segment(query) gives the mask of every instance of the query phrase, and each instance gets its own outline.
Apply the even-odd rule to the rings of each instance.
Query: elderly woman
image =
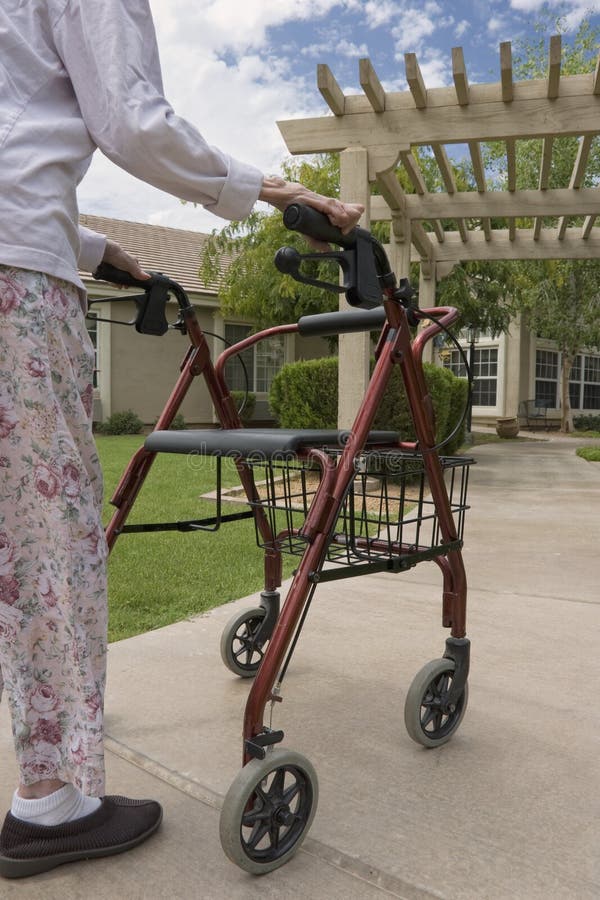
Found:
[[[144,278],[136,261],[121,247],[79,226],[76,190],[97,148],[129,173],[176,196],[198,203],[224,219],[242,219],[260,198],[281,209],[296,200],[316,207],[345,231],[357,222],[363,207],[319,196],[296,184],[270,177],[211,146],[191,124],[177,117],[164,97],[155,35],[148,0],[2,0],[0,20],[0,690],[3,682],[10,706],[20,781],[0,835],[0,874],[11,878],[42,872],[64,862],[121,852],[140,843],[158,828],[163,813],[158,803],[104,794],[103,713],[106,648],[106,548],[100,516],[102,479],[91,429],[93,353],[84,320],[85,294],[78,270],[93,271],[103,259]]]

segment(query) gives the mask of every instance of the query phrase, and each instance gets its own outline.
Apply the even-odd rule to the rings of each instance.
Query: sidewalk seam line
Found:
[[[357,880],[370,885],[382,892],[399,900],[444,900],[444,895],[404,882],[393,875],[359,860],[316,839],[307,837],[298,852],[315,857],[327,865]],[[219,811],[224,803],[221,795],[192,778],[182,775],[109,735],[105,735],[104,742],[106,751],[133,765],[206,806]]]

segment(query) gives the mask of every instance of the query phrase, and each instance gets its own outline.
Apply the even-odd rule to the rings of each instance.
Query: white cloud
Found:
[[[324,12],[339,4],[337,0],[310,0],[304,3],[287,0],[247,0],[242,7],[227,0],[190,5],[189,0],[152,0],[166,95],[176,112],[197,126],[208,142],[266,172],[276,172],[289,153],[276,124],[276,120],[323,114],[323,104],[313,80],[309,85],[288,58],[278,58],[266,46],[260,56],[256,51],[218,57],[218,51],[225,53],[225,45],[259,45],[265,41],[269,13],[274,21]],[[204,230],[222,226],[224,222],[199,207],[181,205],[179,200],[134,179],[97,153],[90,169],[79,190],[80,209],[85,212]],[[348,41],[344,47],[347,52],[364,50]]]
[[[433,19],[416,9],[412,9],[403,14],[401,23],[390,30],[395,42],[396,58],[401,59],[404,52],[419,52],[423,44],[424,39],[431,36],[435,31],[437,26]]]
[[[487,23],[487,29],[490,34],[494,35],[506,28],[506,24],[503,18],[499,16],[494,16],[492,15],[489,19]]]
[[[315,83],[314,62],[329,62],[346,94],[360,90],[353,58],[370,55],[386,90],[406,90],[402,64],[404,51],[416,51],[427,88],[452,84],[450,42],[469,34],[470,42],[465,39],[465,56],[480,54],[474,69],[483,71],[488,62],[482,39],[487,27],[499,32],[502,19],[506,22],[506,39],[514,38],[542,6],[543,0],[497,0],[472,0],[461,5],[445,0],[150,0],[153,10],[167,96],[177,113],[195,124],[209,142],[267,172],[277,171],[288,153],[275,121],[323,115],[326,109]],[[179,201],[132,178],[98,155],[79,192],[82,211],[207,231],[225,223],[199,208],[181,205]],[[600,11],[600,0],[550,0],[551,8],[566,15],[574,28],[589,9]],[[457,22],[456,12],[465,17]]]
[[[242,52],[263,47],[267,42],[267,29],[293,22],[313,22],[324,19],[336,9],[356,9],[356,0],[242,0],[195,0],[194,4],[188,0],[150,0],[158,31],[170,40],[182,34],[188,44],[192,37],[197,40],[199,49],[209,46],[213,51],[232,50]]]
[[[390,0],[369,0],[364,6],[364,13],[367,25],[372,29],[377,28],[389,23],[394,18],[401,13],[401,6],[397,3]]]
[[[600,12],[600,0],[510,0],[510,8],[515,11],[526,13],[536,13],[546,7],[552,10],[563,19],[568,30],[576,29],[583,19]]]
[[[364,57],[368,55],[368,46],[364,43],[359,45],[345,39],[337,39],[334,44],[336,57],[356,58],[360,57]],[[332,43],[321,43],[307,46],[301,49],[302,55],[320,59],[331,54],[332,47]]]

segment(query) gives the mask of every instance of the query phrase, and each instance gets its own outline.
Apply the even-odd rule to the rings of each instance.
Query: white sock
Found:
[[[98,809],[101,803],[99,798],[86,796],[72,784],[66,784],[61,788],[46,797],[35,799],[27,799],[20,797],[16,790],[13,796],[11,812],[14,817],[37,825],[50,826],[65,823],[88,815]]]

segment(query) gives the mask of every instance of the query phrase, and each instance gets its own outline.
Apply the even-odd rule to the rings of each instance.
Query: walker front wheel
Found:
[[[427,663],[416,675],[407,694],[404,713],[407,732],[413,740],[428,748],[437,747],[449,740],[458,728],[466,710],[468,698],[468,684],[455,703],[448,703],[448,693],[454,677],[455,663],[452,659],[443,658]]]
[[[270,636],[266,636],[257,642],[258,633],[267,611],[263,607],[259,607],[238,613],[228,622],[223,631],[220,644],[221,657],[225,665],[236,675],[250,679],[256,675]]]
[[[318,803],[318,783],[316,773],[311,763],[302,755],[294,751],[279,748],[267,752],[265,760],[253,759],[242,768],[233,782],[226,796],[220,818],[220,837],[223,850],[230,860],[243,869],[253,874],[267,873],[283,865],[296,853],[310,828]]]

